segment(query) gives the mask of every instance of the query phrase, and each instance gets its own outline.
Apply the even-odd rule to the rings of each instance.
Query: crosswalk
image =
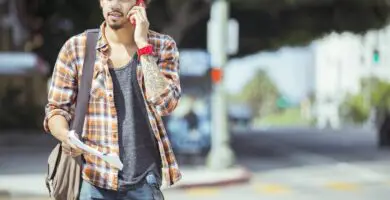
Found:
[[[332,199],[355,200],[388,200],[390,196],[390,166],[390,161],[379,161],[377,162],[361,162],[357,163],[324,165],[302,166],[253,172],[253,176],[250,182],[245,184],[214,187],[200,187],[184,189],[172,189],[164,190],[165,199],[170,200],[199,200],[203,199],[220,200],[256,200],[260,199],[273,200],[324,200]],[[0,192],[0,200],[50,200],[46,197],[8,197]]]
[[[354,193],[363,191],[368,188],[376,187],[387,188],[390,196],[390,179],[389,181],[380,183],[374,183],[366,184],[362,183],[336,182],[330,182],[319,187],[305,187],[288,185],[284,184],[266,183],[259,183],[245,184],[240,186],[230,187],[214,187],[196,188],[181,190],[184,194],[191,196],[215,196],[229,191],[233,191],[238,188],[245,188],[246,192],[250,192],[256,194],[269,194],[274,195],[291,194],[295,192],[301,192],[305,190],[309,192],[312,191],[333,192],[346,192]],[[167,191],[166,194],[175,193],[172,191]],[[243,191],[241,189],[236,191]]]
[[[166,190],[164,193],[167,200],[192,200],[211,199],[216,200],[223,199],[227,200],[232,199],[236,199],[241,196],[240,200],[271,199],[300,199],[312,199],[310,200],[320,199],[331,196],[335,198],[352,199],[362,199],[373,200],[374,196],[376,200],[383,200],[388,198],[390,194],[390,179],[384,182],[368,183],[361,183],[341,182],[337,181],[328,183],[321,186],[317,185],[313,186],[294,185],[260,182],[258,181],[246,184],[222,187],[207,187],[193,188],[178,190],[179,189]],[[50,200],[46,197],[14,197],[0,196],[0,200]],[[370,194],[370,193],[375,195],[365,197],[364,194]],[[388,197],[379,198],[380,195]],[[316,195],[316,199],[312,197]]]

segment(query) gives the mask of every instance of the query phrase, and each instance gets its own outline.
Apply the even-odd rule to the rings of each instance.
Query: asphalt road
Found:
[[[390,151],[378,148],[375,133],[361,130],[348,129],[336,131],[330,130],[320,130],[304,128],[280,128],[276,129],[269,129],[238,132],[232,136],[232,146],[237,156],[237,163],[246,167],[253,173],[253,180],[248,184],[224,187],[208,188],[201,188],[184,191],[170,191],[166,192],[167,199],[182,199],[195,200],[199,199],[230,200],[242,199],[249,200],[267,199],[272,200],[286,199],[297,200],[325,200],[333,199],[356,200],[389,200],[390,192]]]
[[[272,200],[286,199],[297,200],[323,200],[333,199],[356,200],[388,200],[390,195],[390,151],[378,149],[376,145],[376,135],[367,131],[351,130],[336,131],[295,128],[256,130],[233,133],[232,146],[236,154],[238,164],[246,167],[254,174],[251,182],[246,184],[208,188],[200,188],[184,190],[169,190],[164,192],[167,200],[198,200],[202,199],[223,200],[234,200],[238,199],[249,200],[267,199]],[[11,198],[3,196],[0,200],[43,200],[48,199],[41,197],[19,197]],[[24,167],[17,167],[6,171],[2,170],[1,173],[23,173]],[[31,157],[27,155],[15,154],[13,159],[22,159],[28,162]],[[31,171],[38,170],[32,167]]]

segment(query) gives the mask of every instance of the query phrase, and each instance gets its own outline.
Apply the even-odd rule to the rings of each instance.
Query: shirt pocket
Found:
[[[104,73],[102,72],[97,72],[95,76],[92,81],[91,87],[90,94],[92,100],[98,100],[103,99],[106,95],[105,77]]]

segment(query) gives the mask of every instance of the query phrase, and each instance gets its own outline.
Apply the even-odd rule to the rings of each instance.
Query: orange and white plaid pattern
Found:
[[[137,66],[137,78],[143,94],[150,124],[158,144],[162,162],[162,166],[163,184],[168,186],[177,182],[181,177],[177,162],[169,141],[161,116],[167,115],[173,111],[177,105],[181,95],[181,90],[179,78],[179,54],[174,40],[169,36],[150,31],[148,35],[149,39],[149,43],[153,45],[157,59],[157,63],[161,71],[170,83],[169,87],[158,98],[150,99],[145,92],[145,88],[141,66]],[[118,132],[117,112],[116,111],[113,96],[113,83],[109,72],[108,59],[109,46],[104,34],[105,22],[100,27],[99,39],[96,48],[96,57],[88,110],[86,115],[84,127],[81,137],[86,144],[104,153],[114,153],[119,155]],[[53,73],[48,95],[48,103],[45,109],[46,114],[44,122],[44,128],[46,132],[50,132],[48,126],[48,120],[55,115],[63,115],[70,124],[74,114],[75,103],[78,88],[81,78],[86,46],[86,34],[82,33],[69,39],[61,49],[57,59]],[[102,188],[116,190],[118,189],[118,170],[114,168],[96,156],[85,154],[84,156],[86,163],[83,169],[83,178],[97,186]]]

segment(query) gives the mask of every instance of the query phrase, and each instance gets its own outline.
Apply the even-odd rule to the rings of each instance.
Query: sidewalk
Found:
[[[43,197],[48,195],[47,190],[44,182],[45,174],[47,167],[47,158],[50,151],[56,142],[50,136],[42,134],[27,135],[14,134],[6,136],[4,134],[0,135],[0,197],[15,197],[32,196]],[[215,171],[206,168],[202,166],[196,166],[180,165],[183,174],[183,178],[178,184],[167,190],[176,189],[183,189],[195,187],[220,186],[249,182],[251,175],[247,170],[239,166],[228,169]]]
[[[197,187],[218,186],[224,186],[228,185],[248,182],[250,178],[250,174],[244,169],[240,168],[235,168],[223,170],[218,172],[200,168],[191,168],[185,167],[181,169],[183,173],[183,178],[178,184],[173,187],[167,189],[167,190],[178,189],[184,189]],[[44,183],[45,174],[22,174],[0,175],[0,197],[4,196],[9,197],[21,197],[26,196],[30,197],[34,196],[41,197],[48,195],[46,187]]]

